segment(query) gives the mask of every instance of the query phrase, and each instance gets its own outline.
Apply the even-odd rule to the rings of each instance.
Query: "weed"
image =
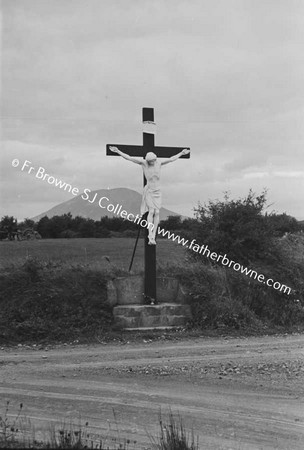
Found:
[[[195,440],[193,428],[191,432],[187,432],[182,419],[179,414],[176,419],[170,409],[167,421],[164,421],[161,413],[160,412],[159,423],[160,431],[158,436],[156,440],[150,436],[150,438],[154,448],[157,450],[198,450],[198,436]]]

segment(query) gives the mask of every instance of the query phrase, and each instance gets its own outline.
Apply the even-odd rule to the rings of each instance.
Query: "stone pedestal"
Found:
[[[158,277],[156,281],[157,293],[157,305],[146,304],[146,300],[144,294],[144,278],[141,276],[133,276],[131,277],[123,277],[117,278],[108,283],[107,289],[108,293],[108,300],[113,307],[113,311],[116,323],[123,328],[131,330],[150,329],[163,329],[180,327],[185,326],[188,320],[191,319],[191,313],[190,306],[186,304],[186,296],[184,291],[180,285],[178,279],[171,277]]]

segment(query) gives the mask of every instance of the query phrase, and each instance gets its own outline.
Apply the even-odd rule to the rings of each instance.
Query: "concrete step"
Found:
[[[171,328],[184,326],[191,317],[190,305],[185,305],[170,303],[162,303],[155,305],[121,305],[114,307],[113,311],[116,323],[123,328],[127,329],[162,328]]]

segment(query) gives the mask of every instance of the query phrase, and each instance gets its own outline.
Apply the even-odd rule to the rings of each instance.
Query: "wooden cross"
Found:
[[[145,157],[148,152],[154,152],[158,158],[169,158],[179,153],[187,147],[173,147],[155,146],[154,132],[148,131],[143,131],[143,145],[106,144],[106,154],[109,156],[119,156],[118,154],[111,151],[109,147],[114,146],[123,152],[133,157]],[[145,298],[156,301],[156,245],[148,245],[148,230],[146,227],[145,236],[145,265],[144,288],[144,292]],[[143,124],[154,124],[154,108],[142,108],[142,114]],[[181,158],[190,158],[190,154],[181,156]],[[145,176],[144,178],[144,187],[146,183]]]

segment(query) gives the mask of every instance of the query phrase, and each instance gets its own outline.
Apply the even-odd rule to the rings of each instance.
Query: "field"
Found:
[[[81,239],[51,239],[24,241],[6,241],[0,242],[0,268],[4,268],[13,264],[18,265],[23,263],[30,257],[34,257],[46,262],[50,261],[55,261],[69,265],[74,264],[87,264],[95,267],[106,268],[111,264],[120,269],[124,270],[128,270],[132,255],[135,242],[135,239],[127,238],[112,238],[108,239],[96,238],[83,238]],[[159,266],[174,262],[182,261],[184,257],[185,251],[183,247],[169,240],[164,239],[158,241],[157,248],[157,262]],[[144,240],[139,239],[132,269],[133,272],[139,272],[143,270],[144,258]],[[104,257],[108,257],[109,261]]]

